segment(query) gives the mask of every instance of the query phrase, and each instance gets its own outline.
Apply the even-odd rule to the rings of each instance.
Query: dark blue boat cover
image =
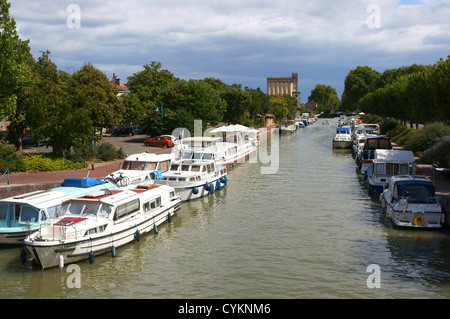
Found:
[[[88,187],[103,184],[108,182],[104,181],[100,181],[89,177],[78,179],[80,178],[66,178],[60,186],[73,187]]]

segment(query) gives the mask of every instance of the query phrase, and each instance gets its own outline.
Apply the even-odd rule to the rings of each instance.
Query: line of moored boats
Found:
[[[42,190],[15,196],[0,200],[0,246],[23,246],[21,253],[22,263],[31,262],[43,269],[55,267],[88,259],[92,263],[96,255],[110,252],[112,256],[116,256],[116,248],[135,240],[139,241],[141,236],[152,231],[157,234],[159,225],[165,222],[171,222],[173,215],[180,209],[183,202],[209,195],[226,186],[228,182],[227,167],[244,161],[251,153],[255,152],[259,144],[259,131],[242,126],[231,125],[220,127],[210,132],[216,135],[211,137],[196,137],[180,139],[170,153],[153,154],[141,153],[127,156],[119,170],[108,175],[102,180],[97,180],[87,177],[80,179],[67,177],[60,186],[50,190]]]
[[[357,165],[358,174],[363,174],[363,183],[367,185],[368,193],[373,199],[379,199],[388,219],[397,227],[428,229],[440,229],[445,223],[445,215],[436,195],[434,183],[428,177],[416,175],[416,164],[413,152],[408,150],[394,149],[389,138],[380,136],[378,124],[366,124],[356,117],[349,117],[341,116],[332,142],[334,148],[350,149]]]

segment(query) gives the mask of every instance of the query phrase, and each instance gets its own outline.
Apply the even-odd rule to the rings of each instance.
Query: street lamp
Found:
[[[166,115],[167,117],[167,112],[165,110],[163,106],[163,102],[159,101],[155,102],[157,103],[156,109],[157,113],[159,111],[158,104],[160,104],[161,112],[161,133],[163,130],[163,120]]]

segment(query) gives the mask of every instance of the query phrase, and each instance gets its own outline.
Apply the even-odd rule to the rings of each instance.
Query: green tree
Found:
[[[446,60],[441,59],[434,65],[430,71],[430,83],[430,92],[432,96],[433,100],[433,106],[431,111],[435,120],[450,122],[450,56],[448,56]]]
[[[359,101],[362,97],[368,93],[375,91],[378,87],[379,79],[381,75],[378,71],[374,70],[368,66],[357,66],[356,69],[350,71],[346,77],[344,85],[344,89],[343,94],[341,100],[342,104],[342,108],[351,111],[355,111],[359,109]]]
[[[9,14],[10,4],[5,0],[0,0],[0,117],[11,116],[15,114],[17,105],[17,95],[23,86],[28,84],[31,80],[31,72],[32,56],[30,53],[29,40],[24,41],[20,39],[17,33],[15,20]]]
[[[201,120],[203,132],[208,125],[213,126],[220,122],[226,109],[226,104],[221,98],[218,92],[204,80],[194,80],[192,79],[188,81],[182,80],[166,86],[158,95],[157,100],[162,103],[168,116],[164,118],[164,130],[170,132],[177,128],[185,127],[194,135],[194,120]],[[152,116],[148,119],[152,121]]]
[[[143,105],[149,105],[149,103],[155,103],[159,90],[164,89],[167,85],[172,84],[179,80],[169,71],[161,68],[162,66],[160,62],[152,61],[150,65],[147,64],[143,66],[143,70],[133,74],[133,76],[128,77],[128,87],[132,93],[136,93]]]
[[[85,63],[82,68],[72,75],[74,82],[74,100],[78,107],[88,111],[95,133],[95,128],[100,129],[101,133],[103,128],[116,126],[121,119],[123,111],[123,105],[117,96],[118,92],[116,87],[111,83],[105,74],[90,63]]]
[[[279,122],[283,121],[285,119],[294,119],[296,111],[296,99],[287,94],[282,95],[274,95],[270,96],[271,113],[276,116],[276,121]]]
[[[268,95],[262,92],[260,88],[254,89],[245,88],[245,93],[248,97],[249,103],[250,123],[246,124],[249,126],[257,126],[261,125],[261,116],[270,112],[270,99]]]
[[[309,101],[313,100],[318,103],[318,111],[322,111],[327,113],[331,113],[339,108],[340,102],[335,89],[333,87],[322,84],[318,84],[311,92],[311,94],[308,98],[308,102]]]
[[[249,117],[249,110],[250,102],[247,96],[242,89],[240,85],[234,84],[232,86],[228,86],[220,90],[220,96],[226,103],[226,110],[222,119],[230,124],[246,124]]]
[[[20,105],[24,108],[26,116],[26,124],[32,131],[36,138],[46,138],[53,149],[53,153],[64,156],[70,151],[71,147],[78,147],[90,142],[92,135],[92,122],[86,109],[79,107],[73,103],[73,89],[75,84],[72,78],[68,73],[58,70],[56,65],[50,60],[48,51],[45,51],[38,59],[33,67],[33,84],[25,87],[19,99]]]

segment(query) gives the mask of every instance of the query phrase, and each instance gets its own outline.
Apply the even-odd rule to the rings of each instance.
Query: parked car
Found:
[[[130,128],[118,128],[114,130],[112,134],[114,136],[123,136],[121,135],[129,136],[133,136],[134,134],[134,130]]]
[[[47,145],[47,140],[42,138],[38,140],[30,136],[24,136],[22,139],[22,146],[27,146],[29,145],[39,147],[37,146],[42,146]]]
[[[134,134],[143,134],[143,130],[139,127],[135,126],[136,127],[132,127],[132,128],[134,132]]]
[[[160,135],[163,137],[167,137],[169,139],[175,144],[179,141],[178,140],[175,136],[171,135]]]
[[[158,136],[156,137],[155,137],[145,140],[144,143],[147,146],[154,146],[166,148],[169,147],[173,147],[174,145],[174,143],[169,137],[165,136]]]

